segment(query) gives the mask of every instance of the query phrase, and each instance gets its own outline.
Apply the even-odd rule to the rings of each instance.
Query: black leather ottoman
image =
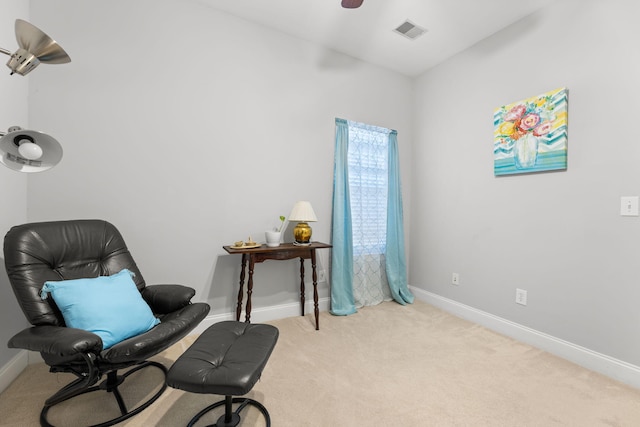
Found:
[[[204,331],[190,347],[180,356],[169,370],[166,381],[170,387],[196,393],[225,395],[225,399],[203,409],[189,422],[188,427],[192,426],[206,413],[221,405],[225,405],[225,414],[219,418],[214,426],[221,427],[237,426],[240,421],[240,412],[248,405],[253,405],[262,412],[270,427],[270,417],[265,407],[254,399],[234,397],[244,395],[250,391],[259,379],[277,341],[279,332],[275,326],[232,321],[224,321],[213,325]],[[234,413],[232,403],[241,403]]]

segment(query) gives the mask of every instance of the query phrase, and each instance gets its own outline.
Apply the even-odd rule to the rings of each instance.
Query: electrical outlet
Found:
[[[516,303],[525,306],[527,305],[527,291],[522,289],[516,289]]]
[[[451,283],[454,285],[458,285],[460,284],[460,280],[459,275],[458,273],[452,273],[452,279]]]
[[[326,275],[325,270],[319,270],[317,274],[319,275],[317,277],[318,281],[319,282],[326,282]]]

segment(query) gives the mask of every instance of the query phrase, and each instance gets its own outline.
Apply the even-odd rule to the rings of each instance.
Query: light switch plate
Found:
[[[622,196],[621,199],[620,216],[639,216],[639,196]]]

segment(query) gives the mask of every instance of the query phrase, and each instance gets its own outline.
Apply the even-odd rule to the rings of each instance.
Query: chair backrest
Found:
[[[40,291],[46,281],[55,281],[113,275],[125,268],[135,273],[134,280],[140,292],[145,287],[145,283],[119,231],[111,224],[102,220],[73,220],[24,224],[11,228],[4,239],[4,253],[6,270],[14,292],[25,315],[32,325],[49,325],[64,326],[64,320],[52,297],[41,300]]]

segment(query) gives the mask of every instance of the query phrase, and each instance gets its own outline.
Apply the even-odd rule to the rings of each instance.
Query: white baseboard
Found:
[[[19,375],[27,366],[29,362],[29,356],[28,351],[22,350],[0,369],[0,393],[4,391]]]
[[[410,288],[416,298],[457,316],[481,325],[487,328],[543,350],[596,372],[636,388],[640,388],[640,367],[591,350],[505,319],[460,303],[427,291],[411,286]]]
[[[288,317],[300,316],[300,302],[291,303],[274,306],[256,308],[252,308],[251,313],[251,322],[254,323],[280,319]],[[215,314],[207,316],[191,333],[193,336],[199,334],[212,325],[221,321],[230,320],[235,320],[235,311],[231,313]],[[326,297],[318,300],[319,311],[329,311],[330,298]],[[305,314],[313,314],[313,301],[306,300],[305,305]],[[245,313],[243,312],[240,320],[244,320]]]

